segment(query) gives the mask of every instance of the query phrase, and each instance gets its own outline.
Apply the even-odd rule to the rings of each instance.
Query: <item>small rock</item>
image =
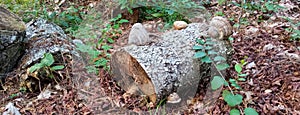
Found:
[[[287,50],[281,53],[275,55],[282,56],[284,56],[288,58],[294,59],[300,61],[300,56],[299,55],[294,53],[289,53]]]
[[[275,16],[271,16],[270,19],[274,21],[275,19],[276,21],[276,17]]]
[[[256,66],[255,62],[252,62],[246,65],[246,69],[248,69],[256,67]]]
[[[135,23],[132,27],[131,31],[130,32],[128,40],[128,44],[143,45],[147,44],[147,43],[151,42],[149,35],[147,31],[144,26],[140,23]]]
[[[3,115],[21,115],[19,111],[19,108],[15,107],[13,103],[9,102],[5,107],[5,112],[4,110]]]
[[[82,40],[78,39],[75,39],[71,41],[75,44],[83,44]]]
[[[181,99],[177,93],[173,93],[169,95],[167,99],[167,103],[178,103],[182,100]]]
[[[264,92],[267,94],[272,92],[272,90],[268,89],[267,88]]]
[[[176,21],[173,23],[173,28],[174,26],[175,30],[179,30],[184,29],[189,25],[185,22],[183,21]]]
[[[43,91],[37,96],[38,101],[39,100],[46,99],[48,99],[52,96],[50,95],[56,92],[53,92],[48,89],[47,89]]]
[[[263,51],[271,50],[272,49],[276,47],[274,45],[269,43],[270,44],[268,44],[263,47]]]
[[[250,27],[246,30],[247,35],[248,34],[254,34],[258,32],[260,30],[257,28],[252,26]]]

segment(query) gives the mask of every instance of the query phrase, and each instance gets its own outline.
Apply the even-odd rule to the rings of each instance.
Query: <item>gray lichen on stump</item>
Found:
[[[172,93],[177,92],[181,97],[193,96],[196,92],[199,82],[199,80],[205,76],[210,76],[210,64],[201,63],[199,59],[192,58],[196,52],[192,49],[195,44],[196,46],[196,39],[202,37],[209,37],[209,30],[213,30],[211,26],[204,23],[193,23],[188,25],[187,29],[172,31],[164,34],[160,40],[153,42],[149,44],[145,44],[141,46],[134,45],[130,45],[123,47],[115,52],[112,56],[111,63],[111,69],[113,74],[113,78],[119,83],[119,85],[127,91],[132,90],[131,87],[136,86],[134,88],[143,94],[146,95],[150,96],[152,103],[158,103],[159,101],[164,99]],[[229,47],[223,40],[215,39],[216,47],[223,47],[218,49],[220,54],[221,55],[226,57]],[[154,86],[147,89],[155,89],[148,92],[146,89],[140,87],[139,84],[143,84],[143,82],[136,82],[136,79],[142,79],[146,80],[149,85],[147,86]],[[133,68],[131,63],[138,63],[133,65],[141,67],[143,69],[135,70],[129,68]],[[122,54],[126,54],[126,56],[121,56]],[[141,76],[137,76],[141,74],[140,73],[144,74]],[[217,28],[216,32],[220,31]],[[218,34],[214,36],[219,37]],[[131,81],[125,83],[124,81]],[[152,81],[150,83],[147,81]],[[151,91],[151,96],[149,94]],[[155,94],[155,97],[152,95]]]
[[[2,7],[0,7],[0,67],[0,78],[5,78],[5,77],[7,73],[12,71],[14,67],[16,67],[17,64],[19,60],[25,52],[25,40],[26,42],[25,34],[25,30],[26,28],[24,22],[17,16],[6,9]]]
[[[69,62],[66,60],[71,60],[75,62],[73,63],[78,63],[76,59],[80,60],[80,56],[79,54],[76,50],[75,46],[70,40],[64,32],[59,26],[44,19],[39,18],[37,19],[32,21],[26,24],[27,27],[26,32],[26,36],[28,39],[27,51],[22,58],[18,69],[25,72],[19,72],[21,73],[20,84],[21,87],[26,87],[32,92],[37,90],[37,80],[40,81],[47,79],[49,77],[42,77],[48,75],[42,75],[48,72],[42,72],[47,70],[45,69],[40,69],[32,73],[29,72],[30,67],[36,64],[36,63],[40,63],[40,60],[45,57],[44,56],[45,53],[50,53],[53,55],[55,62],[65,66],[65,67],[69,67],[66,65],[71,65],[73,62]],[[30,79],[34,77],[34,80]],[[69,77],[69,74],[68,76],[65,77]]]

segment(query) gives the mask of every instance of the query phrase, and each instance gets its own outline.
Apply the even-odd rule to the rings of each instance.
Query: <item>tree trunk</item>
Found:
[[[129,93],[141,95],[146,95],[150,97],[151,102],[156,103],[164,99],[174,92],[176,92],[181,98],[186,97],[193,97],[197,90],[199,80],[205,76],[210,76],[210,64],[201,63],[199,59],[193,58],[195,51],[193,50],[193,46],[196,45],[196,39],[202,37],[208,37],[207,29],[209,31],[210,26],[206,24],[194,23],[193,24],[189,24],[187,28],[182,30],[176,30],[166,33],[160,38],[150,43],[138,46],[133,44],[132,45],[128,45],[119,49],[112,55],[111,62],[111,68],[113,77],[120,86]],[[224,44],[224,40],[217,40],[216,43],[218,46],[225,47],[219,49],[225,49],[225,51],[220,51],[221,54],[224,55],[228,49]]]
[[[26,40],[25,35],[25,28],[26,30],[25,24],[20,18],[6,9],[0,6],[0,66],[1,64],[0,71],[0,78],[6,78],[6,74],[12,71],[17,65],[18,61],[22,56],[25,52],[25,44]]]

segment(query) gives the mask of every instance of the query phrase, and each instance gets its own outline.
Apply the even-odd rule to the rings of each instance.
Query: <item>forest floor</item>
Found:
[[[248,74],[245,82],[238,82],[242,90],[235,90],[235,92],[244,96],[243,102],[235,108],[242,110],[246,107],[252,107],[260,114],[300,114],[300,44],[299,40],[300,33],[298,33],[298,39],[294,40],[290,37],[293,33],[286,30],[290,28],[300,30],[300,25],[295,26],[290,23],[298,23],[300,20],[300,2],[282,1],[278,4],[286,8],[282,8],[277,11],[271,10],[265,12],[257,10],[245,9],[230,4],[220,5],[216,2],[212,2],[204,7],[213,15],[221,15],[229,19],[234,28],[231,36],[232,40],[231,42],[234,50],[230,64],[229,74],[225,79],[234,78],[238,79],[238,74],[233,66],[243,60],[248,63],[243,68],[243,73]],[[199,86],[197,94],[192,100],[192,103],[183,105],[172,105],[168,108],[160,107],[160,108],[140,106],[140,97],[124,97],[124,92],[111,78],[108,72],[100,68],[99,74],[95,75],[82,72],[81,77],[74,80],[62,80],[57,84],[53,83],[39,92],[23,93],[19,92],[19,85],[14,83],[20,79],[15,75],[10,75],[16,77],[8,77],[4,86],[9,89],[0,92],[1,102],[0,112],[3,113],[8,102],[13,102],[22,114],[136,114],[140,113],[147,114],[195,114],[204,113],[213,115],[228,114],[232,107],[228,106],[222,97],[221,93],[217,93],[209,92],[216,97],[209,105],[203,108],[203,102],[206,98],[208,92],[204,91],[210,83],[210,79],[204,79]],[[125,24],[121,25],[122,33],[113,45],[115,49],[127,44],[127,40],[132,24]],[[161,21],[159,18],[154,20],[141,22],[144,24],[153,25],[159,25]],[[154,33],[161,34],[162,32],[156,28],[147,28],[149,32]],[[36,99],[39,94],[50,95],[46,98]],[[139,15],[135,13],[124,18],[139,17],[133,15]],[[286,17],[290,17],[291,21],[287,21]],[[92,1],[97,4],[102,1]],[[229,90],[227,86],[222,88]],[[84,5],[89,5],[86,3],[81,3]],[[220,8],[223,13],[220,14]],[[112,10],[110,9],[101,9],[104,10]]]

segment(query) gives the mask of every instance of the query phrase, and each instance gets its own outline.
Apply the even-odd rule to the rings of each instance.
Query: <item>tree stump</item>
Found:
[[[175,92],[182,98],[191,96],[193,97],[196,92],[199,82],[199,80],[205,76],[210,76],[210,64],[201,63],[199,59],[193,58],[195,52],[192,47],[196,44],[196,38],[209,37],[210,32],[208,30],[218,31],[222,29],[214,29],[217,27],[213,27],[204,23],[191,23],[186,29],[170,31],[159,38],[151,41],[151,43],[141,45],[131,44],[119,49],[112,55],[111,64],[112,75],[115,81],[125,90],[129,93],[140,95],[146,95],[150,97],[150,101],[157,104],[159,102],[167,98],[171,94]],[[224,40],[220,40],[218,35],[213,35],[216,37],[215,42],[217,46],[223,48],[218,48],[220,54],[225,56],[229,48],[229,47]]]
[[[0,7],[0,66],[1,64],[0,71],[0,78],[5,78],[7,73],[11,72],[17,65],[18,61],[22,56],[25,52],[25,40],[26,42],[25,34],[25,30],[26,28],[24,22],[17,16],[6,9],[2,7]]]

